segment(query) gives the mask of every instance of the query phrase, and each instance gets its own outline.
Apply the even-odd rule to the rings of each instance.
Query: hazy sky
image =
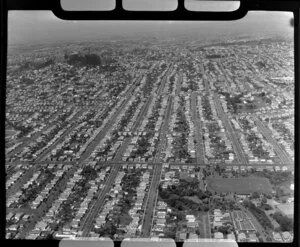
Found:
[[[242,19],[235,21],[213,21],[197,22],[155,21],[67,21],[59,19],[50,11],[10,11],[8,17],[8,44],[35,43],[44,43],[60,41],[75,41],[105,39],[119,35],[128,36],[151,35],[149,36],[190,35],[208,38],[217,38],[225,34],[230,35],[276,35],[293,36],[293,29],[290,25],[290,20],[294,15],[290,12],[250,12]]]

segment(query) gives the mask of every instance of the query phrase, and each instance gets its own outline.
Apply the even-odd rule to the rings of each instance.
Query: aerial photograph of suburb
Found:
[[[5,124],[6,216],[6,239],[65,239],[106,237],[116,241],[131,238],[172,239],[182,241],[190,239],[230,239],[239,242],[292,242],[294,237],[294,83],[294,32],[291,12],[276,12],[250,11],[242,19],[230,21],[70,21],[59,19],[50,11],[9,11],[8,16],[8,37]]]

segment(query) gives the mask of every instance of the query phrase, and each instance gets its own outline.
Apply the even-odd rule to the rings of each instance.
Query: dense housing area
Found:
[[[286,39],[251,39],[227,40],[207,44],[201,41],[184,39],[169,40],[147,39],[60,45],[9,47],[8,56],[6,111],[6,207],[6,238],[17,239],[58,239],[70,237],[98,237],[103,236],[118,239],[133,237],[172,238],[178,240],[206,238],[223,239],[234,239],[240,242],[291,242],[293,238],[294,120],[294,68],[293,43]]]

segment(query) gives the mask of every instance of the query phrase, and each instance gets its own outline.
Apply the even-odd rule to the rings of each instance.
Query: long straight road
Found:
[[[154,210],[156,203],[158,191],[158,188],[160,180],[162,169],[162,164],[157,164],[159,165],[154,165],[154,168],[153,175],[146,202],[144,210],[144,213],[142,221],[142,237],[149,237],[151,232],[152,221],[154,214]],[[172,106],[173,104],[173,96],[169,96],[168,98],[166,112],[164,120],[162,126],[160,130],[160,137],[157,149],[157,151],[156,155],[153,160],[153,164],[159,162],[161,155],[162,151],[165,147],[167,142],[166,135],[170,118]]]
[[[236,155],[238,162],[239,163],[246,164],[248,163],[248,159],[247,159],[245,154],[238,139],[234,130],[231,124],[229,119],[223,110],[220,100],[218,96],[219,95],[214,94],[214,102],[216,109],[218,115],[222,121],[226,130],[226,133],[229,138],[232,142],[233,146],[233,149]]]
[[[104,188],[102,190],[98,191],[97,198],[97,199],[93,204],[84,217],[81,223],[80,229],[82,230],[82,236],[84,237],[88,237],[91,230],[92,230],[94,221],[97,216],[100,212],[105,202],[104,200],[106,195],[108,194],[112,186],[121,167],[121,165],[119,164],[114,164],[116,165],[112,166],[112,170],[109,175],[109,176],[106,181],[105,184]]]
[[[196,157],[197,163],[201,164],[205,164],[205,153],[203,140],[202,131],[202,123],[199,117],[199,112],[197,106],[197,93],[195,92],[193,92],[191,96],[191,105],[192,117],[195,127],[195,133],[196,145],[195,143],[196,149]]]
[[[177,81],[176,79],[176,84],[175,95],[179,95],[180,93],[183,80],[183,74],[180,70],[178,77]]]
[[[254,226],[260,234],[260,237],[263,239],[264,243],[267,239],[267,235],[265,230],[264,229],[253,214],[246,208],[241,204],[239,204],[239,207],[244,213],[250,217],[250,219]]]
[[[166,83],[169,78],[168,78],[172,71],[173,67],[173,65],[171,64],[163,77],[161,81],[160,85],[157,90],[157,95],[161,95],[165,88],[166,84]]]
[[[255,166],[257,167],[261,167],[265,166],[270,167],[278,166],[280,167],[284,166],[292,168],[295,164],[287,163],[284,164],[280,163],[274,163],[270,164],[266,163],[256,163]],[[173,162],[168,163],[171,165],[180,165],[189,166],[189,165],[193,166],[197,165],[205,167],[206,165],[201,164],[197,163],[189,163]],[[233,166],[245,166],[245,167],[249,166],[253,166],[253,164],[246,164],[238,163],[234,164],[218,163],[214,163],[216,164],[211,164],[214,165]],[[51,164],[56,164],[73,165],[77,163],[79,162],[77,161],[62,161],[64,162],[58,161],[52,161]],[[113,161],[102,161],[101,164],[106,165],[110,165],[118,163],[123,164],[124,162],[125,161],[115,160]],[[40,165],[49,164],[49,161],[43,161],[39,162],[30,162],[31,165]],[[12,164],[18,165],[19,164],[24,165],[28,164],[28,162],[13,162]],[[137,161],[134,161],[130,162],[125,162],[128,164],[138,164],[142,163]],[[144,162],[147,163],[152,164],[156,164],[160,165],[162,163],[160,162]]]
[[[144,213],[142,221],[142,237],[149,237],[151,232],[152,220],[152,219],[154,215],[154,209],[156,204],[158,189],[159,184],[162,170],[162,164],[155,164],[154,167],[153,175],[146,202],[144,210]],[[172,106],[173,104],[173,96],[169,96],[168,101],[165,118],[164,117],[164,121],[160,130],[160,139],[158,145],[156,156],[154,158],[153,163],[157,163],[159,162],[162,151],[165,147],[167,142],[166,137],[167,130],[170,118]]]
[[[209,239],[211,238],[211,232],[210,227],[211,229],[210,224],[209,215],[208,213],[204,213],[206,214],[202,215],[202,221],[204,233],[204,238]]]
[[[231,95],[233,92],[233,91],[229,81],[228,82],[228,77],[227,72],[226,72],[224,67],[221,61],[220,60],[222,59],[218,59],[218,63],[217,61],[218,66],[220,69],[224,78],[227,88],[227,89]]]
[[[158,193],[157,191],[156,196],[154,200],[155,201],[153,209],[153,214],[151,222],[150,235],[149,237],[151,237],[152,229],[154,223],[156,208],[157,203],[158,199]],[[160,179],[159,182],[161,179],[162,171],[160,175]]]
[[[156,203],[157,196],[159,183],[161,175],[162,169],[162,165],[156,165],[152,166],[154,167],[153,175],[151,183],[149,190],[147,199],[145,204],[144,213],[142,221],[142,237],[149,237],[151,232],[151,228],[152,220],[154,212],[154,208]]]
[[[173,105],[173,96],[169,96],[168,98],[165,116],[162,126],[159,132],[160,133],[159,138],[159,142],[157,146],[157,151],[155,156],[153,160],[153,163],[157,163],[161,161],[161,155],[163,150],[165,150],[167,143],[167,138],[166,136],[168,131],[168,127],[170,119],[172,109]]]

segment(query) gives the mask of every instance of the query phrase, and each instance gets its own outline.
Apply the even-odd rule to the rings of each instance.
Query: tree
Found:
[[[223,233],[224,234],[230,234],[231,232],[232,226],[228,224],[229,225],[224,225],[219,227],[218,230],[219,231]]]
[[[107,221],[103,227],[99,230],[99,234],[102,236],[107,236],[113,238],[114,235],[116,234],[117,228],[111,221]]]
[[[255,192],[252,193],[251,197],[252,199],[256,199],[260,198],[260,194],[259,193],[255,191]]]
[[[268,204],[262,204],[261,207],[261,209],[266,210],[272,210],[273,208]]]
[[[168,238],[175,239],[176,237],[176,229],[166,228],[169,229],[165,231],[165,237]]]
[[[272,196],[269,194],[264,194],[264,196],[268,199],[272,199]]]

